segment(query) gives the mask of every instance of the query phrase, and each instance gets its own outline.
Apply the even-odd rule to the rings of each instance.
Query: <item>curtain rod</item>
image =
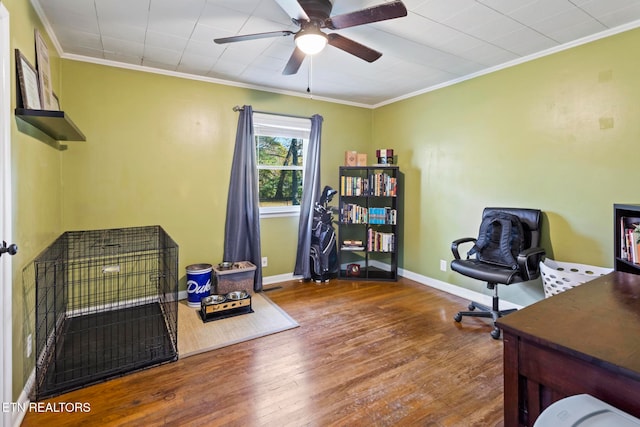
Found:
[[[274,115],[288,117],[306,119],[311,119],[311,117],[295,115],[270,112],[265,111],[253,110],[254,113],[258,113],[270,115]],[[244,110],[244,108],[237,105],[233,107],[233,111],[236,112],[243,110]]]

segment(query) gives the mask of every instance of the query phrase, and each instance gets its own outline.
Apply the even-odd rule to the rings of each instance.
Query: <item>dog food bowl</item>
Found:
[[[227,298],[223,295],[210,295],[210,296],[203,298],[203,303],[206,305],[216,304],[220,303],[225,302]]]
[[[218,264],[218,268],[221,269],[225,270],[230,269],[234,267],[234,263],[232,262],[222,262]]]
[[[226,295],[227,299],[232,300],[241,300],[246,298],[249,296],[248,292],[244,291],[235,291],[231,292]]]

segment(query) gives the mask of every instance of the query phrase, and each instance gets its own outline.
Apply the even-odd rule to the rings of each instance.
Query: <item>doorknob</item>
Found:
[[[7,244],[4,240],[1,247],[0,245],[0,256],[5,253],[7,253],[10,255],[14,255],[18,252],[18,248],[17,245],[13,244],[7,246]]]

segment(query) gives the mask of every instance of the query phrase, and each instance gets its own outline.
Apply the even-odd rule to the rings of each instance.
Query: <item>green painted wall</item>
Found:
[[[640,30],[634,30],[376,109],[373,122],[373,146],[394,148],[398,155],[398,162],[405,175],[406,203],[412,203],[405,215],[402,267],[413,272],[476,290],[484,289],[478,282],[463,280],[457,273],[439,271],[439,260],[452,260],[450,244],[456,237],[476,236],[483,207],[493,205],[539,208],[545,212],[544,243],[552,259],[609,267],[613,266],[613,204],[617,202],[639,202],[634,184],[639,176],[634,160],[640,129],[640,58],[634,54],[640,42]],[[507,299],[520,304],[528,304],[542,297],[541,282],[513,288],[500,291]]]
[[[294,97],[87,63],[62,60],[62,104],[88,138],[86,142],[69,143],[69,148],[62,156],[63,208],[63,229],[69,230],[119,227],[154,224],[162,225],[180,246],[180,270],[183,277],[186,265],[203,262],[216,263],[222,261],[223,241],[229,178],[235,140],[238,114],[232,110],[232,106],[250,104],[256,110],[310,116],[317,113],[323,115],[322,180],[329,184],[337,185],[337,165],[342,163],[346,149],[365,150],[371,138],[371,110],[299,97]],[[269,266],[263,270],[265,276],[290,273],[294,270],[298,217],[261,219],[263,255],[269,258]]]
[[[24,123],[19,119],[14,119],[11,130],[13,217],[13,238],[19,247],[19,253],[12,257],[13,293],[12,315],[13,329],[13,345],[12,349],[13,369],[13,393],[16,400],[24,386],[25,382],[33,367],[33,354],[29,361],[25,357],[25,337],[33,333],[33,288],[23,287],[22,272],[23,268],[62,231],[62,221],[61,160],[62,153],[51,146],[57,143]],[[19,49],[25,55],[31,64],[36,65],[34,30],[36,27],[44,35],[48,43],[52,46],[38,18],[27,0],[4,0],[3,3],[10,15],[10,50]],[[54,90],[59,92],[59,58],[54,50],[50,49],[50,57]],[[15,63],[12,55],[11,109],[16,108],[15,79]]]

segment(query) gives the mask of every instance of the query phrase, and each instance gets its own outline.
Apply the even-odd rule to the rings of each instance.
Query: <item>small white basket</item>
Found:
[[[613,269],[573,263],[559,262],[548,258],[540,262],[540,266],[545,296],[547,298],[560,293],[594,279],[607,274],[613,271]]]

